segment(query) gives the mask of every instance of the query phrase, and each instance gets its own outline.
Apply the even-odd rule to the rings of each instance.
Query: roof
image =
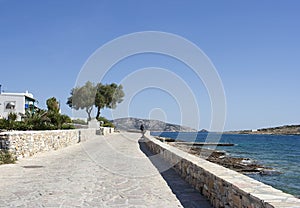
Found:
[[[9,96],[23,96],[27,98],[32,101],[36,101],[36,100],[33,96],[33,94],[32,94],[27,91],[24,93],[8,93],[4,92],[0,93],[0,97],[2,95],[6,96],[4,95]]]

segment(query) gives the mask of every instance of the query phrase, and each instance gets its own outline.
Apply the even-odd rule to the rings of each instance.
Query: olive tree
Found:
[[[91,114],[95,101],[96,88],[93,83],[89,82],[86,82],[84,86],[80,87],[76,87],[71,90],[71,96],[68,98],[67,103],[69,106],[70,107],[76,110],[82,109],[85,110],[88,115],[88,120],[91,120]]]
[[[98,120],[100,116],[101,109],[105,108],[109,108],[113,109],[116,108],[117,104],[123,101],[124,94],[122,85],[118,85],[114,83],[110,84],[105,84],[99,83],[95,86],[92,82],[87,82],[84,86],[80,87],[73,88],[71,91],[71,95],[68,99],[67,104],[72,108],[76,110],[83,109],[87,112],[88,116],[88,120],[91,120],[91,113],[94,105],[97,109],[96,119]]]
[[[95,106],[97,109],[96,119],[98,120],[100,116],[100,113],[101,109],[105,108],[109,108],[113,109],[116,108],[117,104],[122,102],[125,94],[124,94],[122,85],[118,85],[114,83],[104,85],[100,83],[97,85],[97,89],[95,99]]]

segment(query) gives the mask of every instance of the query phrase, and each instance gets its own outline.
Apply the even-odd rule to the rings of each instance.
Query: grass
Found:
[[[15,163],[16,160],[10,152],[6,150],[0,150],[0,165],[4,164],[8,164]]]

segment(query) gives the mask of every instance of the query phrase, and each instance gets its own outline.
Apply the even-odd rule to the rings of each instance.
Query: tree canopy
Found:
[[[66,115],[63,115],[59,113],[60,110],[59,103],[55,97],[51,97],[53,98],[49,98],[46,102],[48,110],[46,116],[47,114],[48,119],[50,119],[51,124],[55,126],[55,127],[59,129],[63,128],[63,124],[70,123],[72,123],[71,119]]]
[[[125,95],[123,91],[122,85],[118,85],[115,83],[109,84],[105,84],[99,83],[96,85],[88,81],[84,86],[80,87],[73,88],[71,91],[71,95],[68,99],[67,104],[72,108],[76,110],[83,109],[87,112],[88,116],[88,120],[91,120],[91,113],[94,105],[97,109],[96,119],[100,119],[100,113],[101,109],[108,108],[112,109],[116,108],[117,104],[122,102]]]
[[[52,111],[58,113],[59,113],[60,108],[59,103],[55,97],[51,97],[53,98],[49,98],[46,102],[46,106],[47,104],[48,111]]]
[[[97,90],[95,98],[95,106],[97,107],[97,111],[96,118],[98,120],[100,116],[100,113],[101,109],[106,108],[104,107],[113,109],[116,108],[117,104],[122,102],[125,94],[124,94],[122,85],[118,85],[114,83],[105,85],[104,85],[100,83],[97,86]]]
[[[93,83],[89,82],[86,82],[85,86],[73,88],[71,91],[71,95],[68,99],[67,103],[69,106],[70,107],[76,110],[83,109],[85,110],[88,115],[88,120],[91,120],[91,114],[95,101],[96,88]]]

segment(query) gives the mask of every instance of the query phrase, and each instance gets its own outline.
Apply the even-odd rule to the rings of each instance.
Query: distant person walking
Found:
[[[144,125],[142,124],[141,123],[140,129],[143,137],[144,137],[145,129]]]

